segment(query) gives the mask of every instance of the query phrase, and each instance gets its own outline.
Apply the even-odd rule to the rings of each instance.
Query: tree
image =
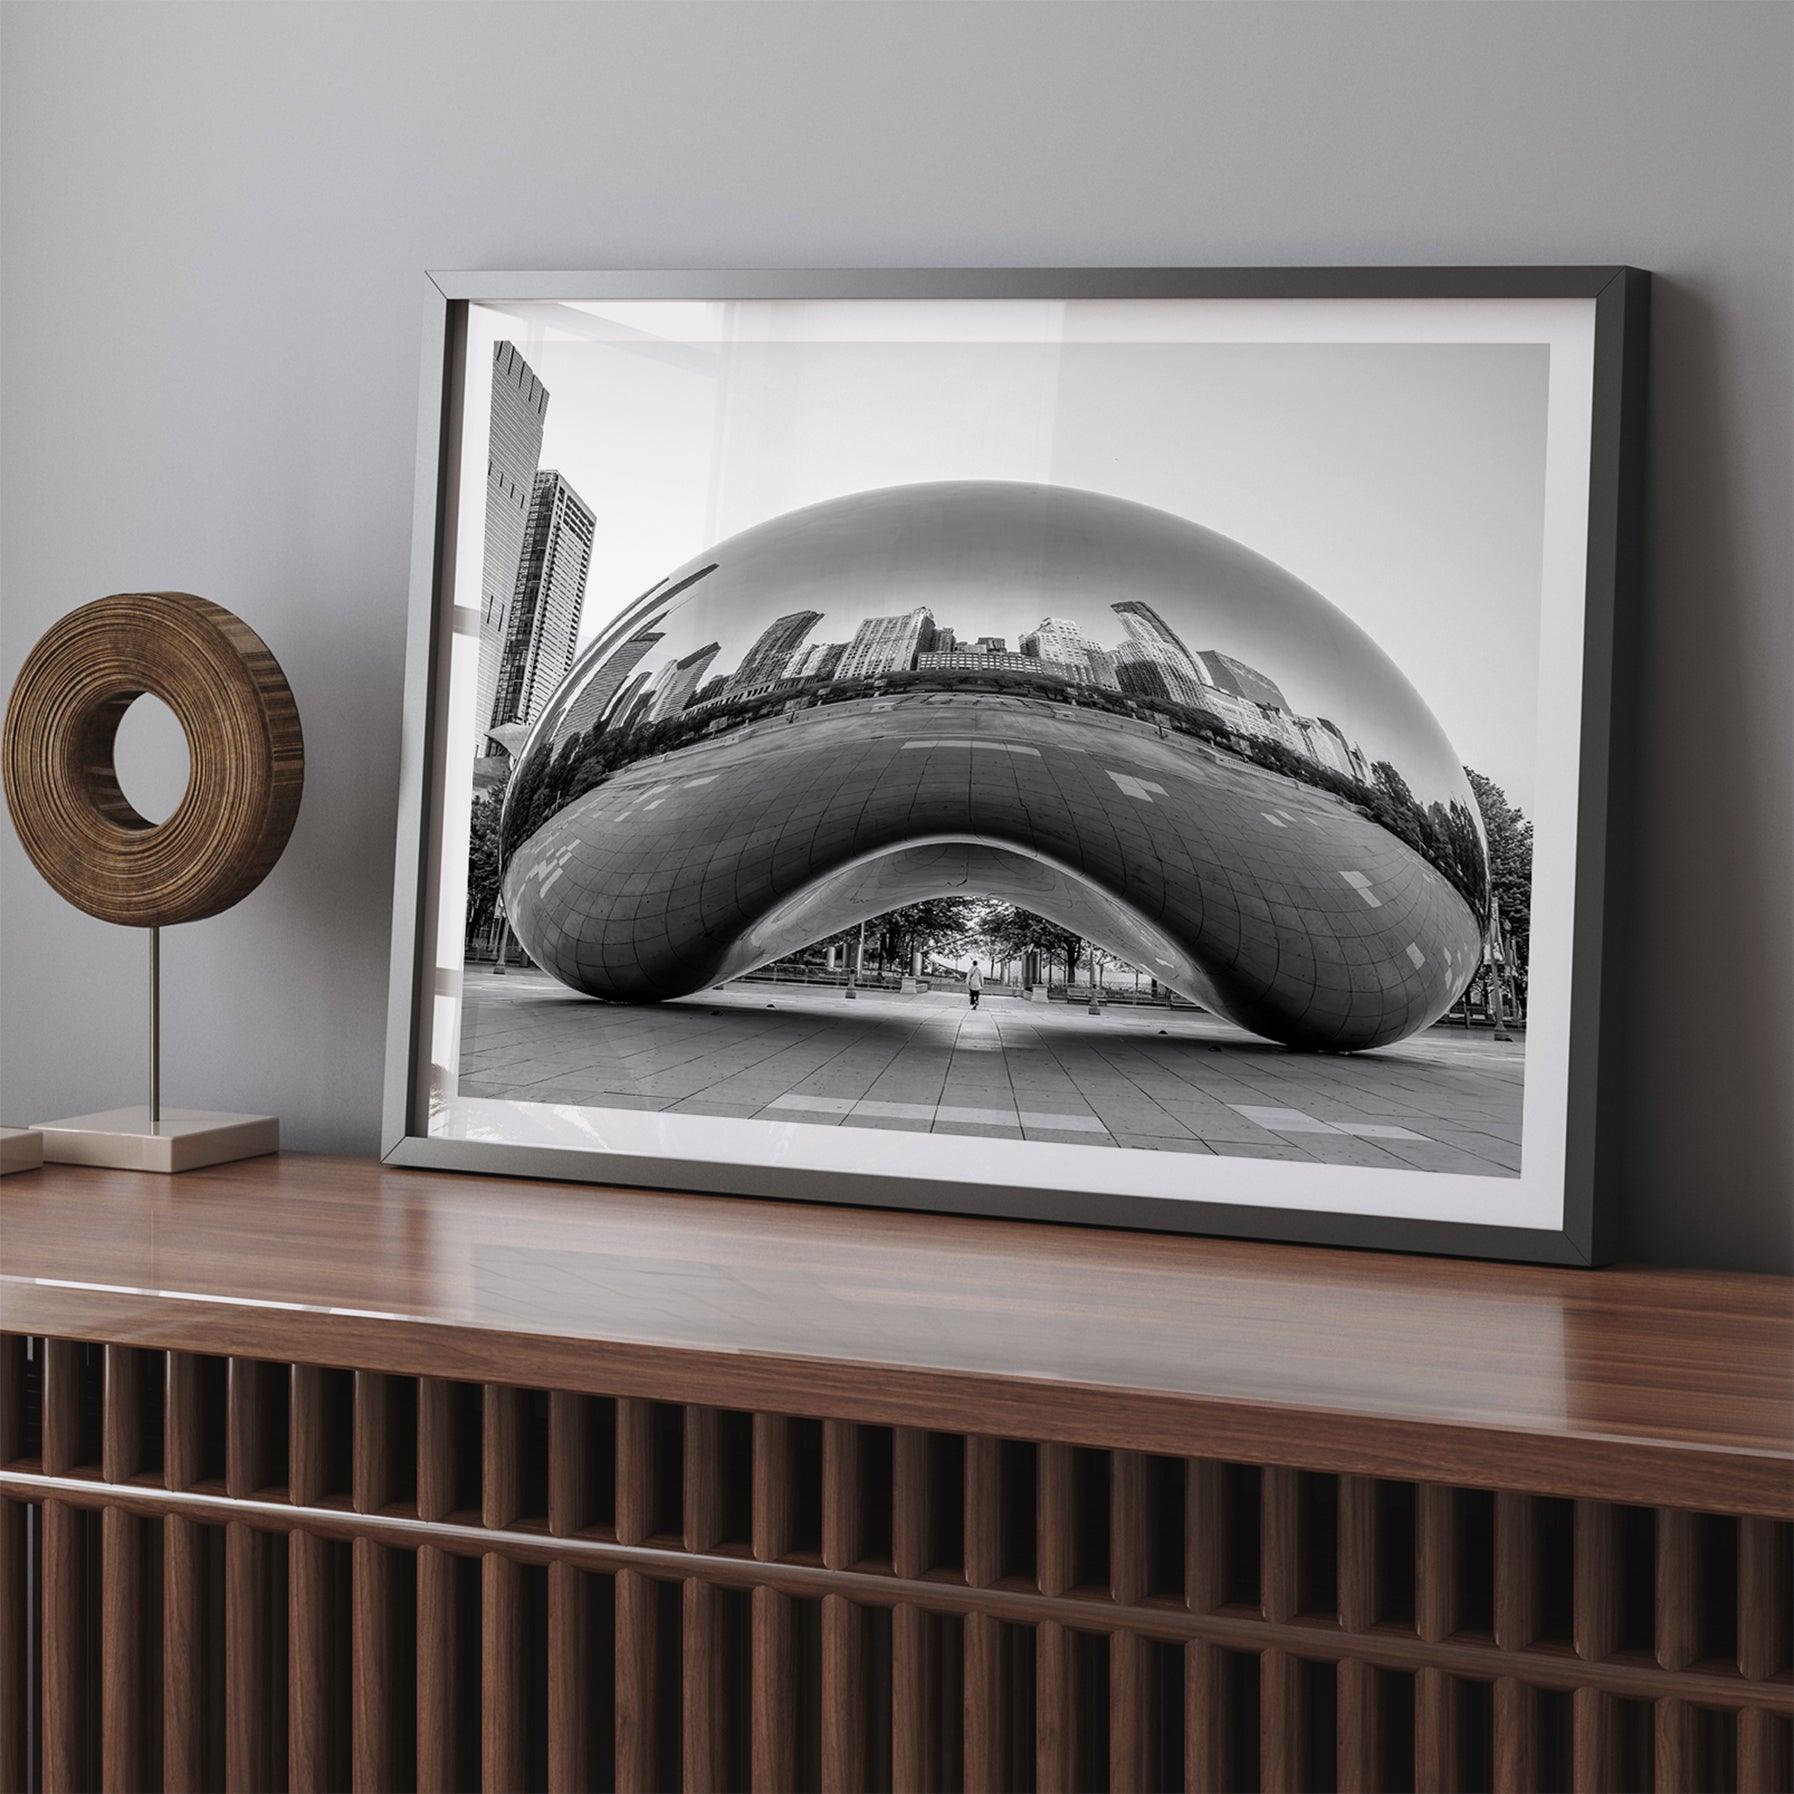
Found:
[[[865,925],[869,962],[875,953],[881,965],[906,964],[912,951],[941,951],[957,956],[978,938],[978,923],[984,906],[981,900],[961,897],[929,899],[894,909],[868,919]],[[840,947],[850,959],[860,936],[860,924],[819,939],[780,960],[780,964],[798,964],[825,956],[830,947]]]
[[[1093,942],[1085,941],[1085,954],[1092,973],[1093,981],[1103,981],[1113,971],[1125,974],[1141,970],[1134,963]]]
[[[882,959],[887,963],[907,961],[912,952],[940,951],[956,956],[979,937],[983,905],[977,898],[945,897],[920,901],[885,913],[876,922]]]
[[[501,881],[500,842],[500,821],[503,804],[502,791],[491,791],[476,796],[473,804],[470,831],[467,916],[469,933],[483,932],[489,926],[494,916]]]
[[[1419,808],[1411,788],[1399,770],[1389,760],[1379,760],[1373,764],[1372,771],[1376,787],[1386,795],[1390,801],[1402,811],[1411,812]]]
[[[1523,967],[1528,963],[1532,875],[1533,823],[1509,801],[1503,789],[1483,774],[1469,767],[1464,769],[1479,808],[1487,841],[1491,882],[1503,924],[1513,941],[1516,958]]]
[[[843,954],[849,955],[859,936],[860,925],[857,923],[813,942],[779,960],[780,964],[805,962],[814,959],[825,959],[830,949],[840,949]]]
[[[986,906],[980,921],[979,931],[983,944],[994,958],[1019,958],[1030,952],[1038,952],[1046,962],[1063,958],[1069,969],[1082,945],[1081,936],[1033,913],[1008,903],[992,902]]]

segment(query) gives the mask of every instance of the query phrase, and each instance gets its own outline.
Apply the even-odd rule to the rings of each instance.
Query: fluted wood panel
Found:
[[[868,1784],[865,1685],[867,1670],[865,1612],[844,1595],[830,1594],[823,1597],[821,1612],[821,1690],[820,1760],[822,1784],[843,1794],[861,1794]],[[821,1547],[825,1568],[850,1571],[861,1561],[865,1548],[868,1491],[865,1486],[862,1429],[846,1421],[828,1421],[823,1428]]]
[[[1790,1789],[1790,1523],[1196,1459],[574,1393],[0,1335],[0,1774],[7,1788],[1085,1789]]]
[[[892,1611],[891,1746],[892,1786],[917,1789],[927,1785],[932,1707],[927,1686],[927,1627],[924,1612],[912,1602],[899,1602]],[[927,1567],[927,1494],[928,1438],[919,1428],[896,1428],[892,1440],[892,1576],[907,1585],[919,1578]]]
[[[617,1717],[616,1784],[622,1794],[650,1794],[662,1781],[657,1751],[661,1701],[665,1696],[657,1674],[659,1605],[651,1578],[630,1569],[617,1575],[615,1596],[616,1650],[615,1695]],[[652,1532],[653,1445],[651,1405],[643,1400],[627,1399],[617,1402],[615,1527],[619,1544],[642,1545]]]
[[[165,1588],[163,1610],[163,1781],[170,1794],[181,1794],[211,1785],[216,1771],[207,1747],[206,1720],[215,1679],[216,1635],[208,1637],[205,1527],[172,1513],[164,1521]]]
[[[0,1785],[9,1790],[24,1789],[38,1780],[32,1752],[33,1733],[32,1712],[37,1700],[29,1655],[37,1633],[30,1580],[34,1545],[29,1532],[39,1510],[9,1499],[0,1499]]]

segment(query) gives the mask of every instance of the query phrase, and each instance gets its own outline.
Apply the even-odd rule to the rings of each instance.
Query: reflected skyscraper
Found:
[[[1324,718],[1298,718],[1293,720],[1302,732],[1307,750],[1317,762],[1347,777],[1368,777],[1368,769],[1361,770],[1364,756],[1346,738],[1337,725]]]
[[[615,704],[609,726],[620,732],[628,732],[645,715],[654,695],[649,688],[654,675],[644,671],[636,673],[623,690]]]
[[[631,638],[606,659],[568,708],[563,728],[569,734],[585,732],[602,719],[611,702],[640,661],[663,639],[660,633],[646,632]]]
[[[1088,683],[1090,675],[1084,666],[1046,659],[1033,654],[999,650],[960,649],[949,652],[925,651],[916,656],[916,671],[949,674],[965,677],[987,674],[1008,673],[1037,678],[1045,677],[1075,684]]]
[[[512,343],[502,341],[495,346],[492,371],[487,494],[475,722],[480,734],[476,754],[490,751],[483,732],[491,725],[529,511],[533,497],[549,394]]]
[[[1199,671],[1215,686],[1258,704],[1285,711],[1291,709],[1281,689],[1274,681],[1254,667],[1218,650],[1201,650],[1195,657]]]
[[[1110,606],[1124,623],[1128,638],[1117,653],[1117,674],[1120,687],[1193,705],[1202,703],[1205,688],[1211,684],[1184,642],[1149,603],[1129,599]]]
[[[830,643],[810,643],[799,649],[792,657],[785,671],[785,678],[826,680],[835,677],[847,650],[847,644],[843,642]]]
[[[1094,683],[1109,689],[1119,689],[1114,656],[1105,650],[1074,623],[1047,616],[1036,629],[1021,638],[1021,649],[1024,654],[1063,664],[1086,676]]]
[[[822,613],[814,610],[804,610],[779,617],[761,633],[737,669],[725,682],[724,697],[731,697],[746,691],[770,685],[784,676],[789,663],[809,632],[821,618]]]
[[[649,723],[659,722],[681,712],[720,651],[720,644],[712,642],[664,668],[650,691],[644,718]]]
[[[918,652],[931,648],[933,636],[933,612],[923,606],[895,615],[869,617],[860,623],[836,674],[843,681],[912,668]]]
[[[490,722],[492,728],[532,722],[544,701],[558,689],[573,665],[594,536],[595,514],[557,470],[545,469],[535,475],[532,502],[524,537]]]

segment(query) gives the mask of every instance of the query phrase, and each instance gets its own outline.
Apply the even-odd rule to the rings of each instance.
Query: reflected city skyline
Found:
[[[1421,803],[1463,801],[1468,795],[1458,757],[1429,708],[1388,654],[1322,596],[1271,561],[1187,519],[1105,495],[1012,482],[954,482],[889,489],[804,508],[699,554],[622,610],[582,649],[566,682],[534,719],[534,738],[559,742],[602,717],[612,727],[666,720],[690,707],[761,698],[782,682],[1009,673],[1210,712],[1228,729],[1279,744],[1298,757],[1362,780],[1380,760],[1391,764]],[[1114,519],[1125,518],[1125,555],[1115,558]]]
[[[1331,719],[1298,715],[1270,676],[1217,648],[1192,650],[1151,605],[1130,599],[1111,606],[1124,633],[1107,648],[1065,618],[1044,617],[1011,648],[1007,637],[984,635],[962,640],[956,627],[935,617],[930,607],[860,619],[846,640],[806,639],[827,634],[828,613],[805,609],[773,619],[733,671],[714,671],[721,647],[714,641],[652,673],[630,674],[664,637],[660,630],[639,630],[597,663],[572,694],[559,739],[581,732],[620,733],[679,716],[699,718],[728,705],[775,697],[798,699],[827,685],[913,673],[974,680],[1007,674],[1153,699],[1203,712],[1223,728],[1280,745],[1317,765],[1368,784],[1373,774],[1367,756]]]

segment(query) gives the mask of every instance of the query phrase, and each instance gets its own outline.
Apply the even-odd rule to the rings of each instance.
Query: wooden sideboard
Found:
[[[1782,1279],[1643,1269],[1575,1272],[391,1170],[365,1161],[285,1155],[173,1178],[57,1167],[0,1181],[0,1784],[7,1788],[986,1788],[1784,1790],[1790,1786],[1790,1521],[1794,1514],[1794,1287]]]

